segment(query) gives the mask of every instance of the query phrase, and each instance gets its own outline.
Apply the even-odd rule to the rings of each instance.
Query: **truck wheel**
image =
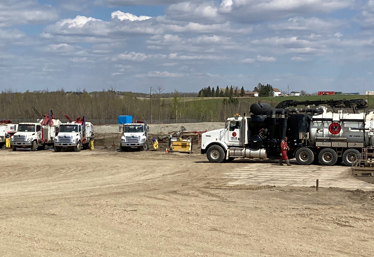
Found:
[[[142,148],[143,151],[148,151],[149,149],[148,143],[145,143]]]
[[[77,143],[74,149],[75,152],[80,152],[81,150],[81,142],[77,142]]]
[[[314,154],[312,150],[306,147],[302,147],[296,151],[296,155],[295,156],[298,163],[302,165],[309,165],[313,163],[314,159]]]
[[[336,151],[330,148],[325,148],[321,150],[318,156],[319,162],[323,165],[332,166],[336,164],[338,159]]]
[[[59,147],[55,146],[54,149],[55,152],[60,152],[61,151],[61,147]]]
[[[343,154],[342,158],[344,165],[348,166],[352,166],[356,160],[360,159],[361,158],[361,154],[358,150],[354,149],[347,149]]]
[[[207,151],[207,157],[210,162],[219,163],[223,162],[225,158],[225,153],[222,147],[221,147],[217,145],[212,145],[214,146],[210,146]]]
[[[13,146],[12,149],[14,151],[16,151],[17,147],[16,149],[16,146]]]
[[[34,141],[33,140],[31,150],[34,151],[36,151],[38,147],[37,143],[38,142]]]

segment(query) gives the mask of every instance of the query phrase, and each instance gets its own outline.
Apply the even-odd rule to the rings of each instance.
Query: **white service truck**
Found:
[[[61,123],[58,135],[54,138],[54,151],[59,152],[63,149],[71,149],[78,152],[82,149],[89,149],[93,150],[94,136],[94,125],[90,122],[86,122],[84,116],[83,119],[78,118],[74,121],[73,121],[65,115],[69,121],[68,123]]]
[[[17,132],[11,138],[11,146],[13,151],[16,151],[17,148],[30,148],[34,151],[43,149],[47,146],[52,146],[54,142],[54,139],[59,130],[59,127],[61,123],[59,119],[54,119],[51,111],[50,114],[45,116],[45,118],[40,120],[36,123],[28,122],[23,122],[18,124]]]
[[[341,162],[349,167],[361,157],[361,153],[364,148],[374,148],[374,112],[368,112],[357,113],[357,109],[364,109],[368,106],[364,99],[353,99],[351,100],[303,101],[294,101],[288,100],[280,103],[274,109],[267,104],[256,103],[251,106],[251,115],[236,116],[228,119],[225,128],[206,132],[202,134],[201,153],[206,154],[209,161],[214,162],[230,161],[236,158],[251,158],[256,159],[279,158],[280,152],[280,142],[287,135],[290,150],[288,154],[289,158],[295,158],[300,165],[309,165],[313,163],[319,163],[323,165],[334,165]],[[333,111],[328,111],[327,107],[319,105],[323,104],[333,107]],[[299,105],[305,105],[302,109],[294,108]],[[347,112],[348,108],[353,110],[353,113]]]
[[[122,125],[122,133],[120,145],[120,151],[125,151],[131,149],[148,150],[149,146],[147,141],[149,128],[147,124],[143,122],[137,121],[133,122],[135,123],[126,123]]]

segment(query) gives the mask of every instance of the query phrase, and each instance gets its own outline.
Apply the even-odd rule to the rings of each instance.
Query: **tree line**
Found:
[[[225,87],[227,88],[220,88],[218,85],[216,88],[208,86],[208,87],[202,89],[198,92],[198,96],[201,97],[241,97],[245,96],[245,91],[243,86],[241,89],[238,89],[238,87],[228,86]]]
[[[198,96],[201,97],[244,97],[246,92],[243,86],[240,90],[238,87],[229,86],[231,87],[227,86],[224,88],[220,88],[218,85],[216,88],[208,86],[202,89],[198,92]],[[272,96],[274,91],[274,88],[269,84],[264,85],[260,83],[258,83],[258,84],[253,90],[253,92],[257,92],[260,97]]]
[[[52,110],[54,117],[64,122],[68,120],[64,117],[67,115],[72,119],[85,116],[87,121],[93,122],[97,124],[111,124],[116,123],[119,115],[131,115],[134,119],[147,121],[149,123],[161,123],[178,122],[221,121],[225,120],[227,116],[231,116],[241,104],[234,98],[228,98],[223,101],[215,99],[204,101],[200,101],[195,97],[190,97],[175,91],[170,97],[166,97],[162,94],[142,95],[126,92],[117,92],[112,90],[97,92],[66,92],[61,90],[52,92],[4,92],[0,93],[0,120],[5,120],[9,119],[14,122],[31,121],[35,121],[42,118]]]
[[[91,121],[95,124],[115,124],[119,115],[131,115],[134,119],[143,120],[149,123],[170,123],[199,122],[223,122],[227,117],[231,117],[236,113],[249,113],[251,104],[260,101],[264,103],[268,103],[274,107],[281,101],[290,99],[294,100],[293,96],[287,97],[269,97],[268,89],[271,85],[263,85],[265,97],[235,97],[233,87],[233,97],[230,97],[231,86],[228,89],[228,97],[209,97],[205,98],[187,95],[176,91],[167,96],[160,93],[150,95],[127,92],[119,92],[111,90],[96,92],[66,92],[62,90],[51,92],[33,92],[27,91],[23,93],[9,91],[0,93],[0,120],[6,120],[10,119],[14,122],[29,121],[35,121],[44,117],[44,114],[48,114],[49,110],[53,111],[54,117],[63,121],[68,121],[64,117],[66,113],[72,119],[85,116],[87,121]],[[356,96],[304,96],[298,97],[298,100],[313,100],[339,98],[350,99],[358,97]],[[369,103],[369,108],[374,108],[374,96],[366,96]]]

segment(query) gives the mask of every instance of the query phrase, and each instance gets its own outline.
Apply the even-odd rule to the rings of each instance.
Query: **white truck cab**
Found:
[[[89,122],[77,122],[73,121],[75,122],[63,123],[60,125],[60,129],[58,134],[54,140],[54,148],[55,152],[59,152],[63,149],[72,149],[75,151],[79,151],[83,148],[84,150],[89,148],[93,149],[94,132],[94,126]]]
[[[133,149],[148,150],[149,147],[147,142],[148,132],[149,129],[146,123],[141,123],[137,122],[139,123],[129,123],[123,124],[122,129],[122,133],[120,147],[120,151],[123,151],[129,149]]]
[[[54,137],[58,132],[59,126],[61,122],[55,119],[51,119],[48,123],[43,123],[43,119],[36,123],[19,123],[18,125],[17,132],[11,138],[11,145],[13,152],[18,148],[30,148],[34,151],[40,149],[38,150],[44,149],[46,145],[53,145]]]

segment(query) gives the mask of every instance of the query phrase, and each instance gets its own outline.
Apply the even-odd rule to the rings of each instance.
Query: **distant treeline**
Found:
[[[66,92],[62,91],[46,92],[28,92],[23,93],[15,92],[2,92],[0,95],[0,120],[5,120],[9,119],[15,122],[24,121],[32,121],[43,118],[52,109],[55,118],[66,121],[64,115],[66,114],[73,119],[79,117],[85,116],[88,121],[94,122],[94,124],[111,124],[116,123],[118,115],[132,115],[134,119],[147,121],[149,123],[169,123],[174,122],[178,123],[191,122],[210,122],[223,121],[228,117],[235,115],[235,113],[249,113],[251,104],[259,101],[269,103],[272,107],[281,101],[290,99],[297,100],[310,100],[339,98],[347,98],[347,96],[322,96],[288,97],[235,97],[235,90],[233,89],[231,97],[231,87],[228,88],[229,96],[221,98],[213,97],[202,97],[190,96],[186,93],[180,93],[176,92],[172,93],[167,97],[163,94],[152,94],[152,96],[144,94],[137,94],[129,92],[117,92],[112,90],[97,92]],[[369,100],[369,108],[373,108],[374,99]],[[362,98],[365,96],[351,96],[349,98]]]
[[[245,95],[245,91],[243,86],[240,90],[238,87],[229,86],[231,87],[226,86],[226,88],[220,88],[218,85],[216,88],[208,86],[208,87],[202,89],[198,92],[198,96],[201,97],[244,97]]]
[[[233,112],[239,103],[233,99],[206,101],[196,98],[197,94],[180,93],[176,92],[169,94],[152,94],[152,96],[144,94],[136,94],[128,92],[118,92],[110,90],[99,92],[66,92],[62,91],[46,92],[28,92],[23,93],[13,92],[2,92],[0,95],[0,120],[5,119],[20,121],[30,121],[43,118],[52,109],[55,118],[66,121],[65,114],[74,119],[80,117],[85,116],[87,120],[102,124],[109,123],[116,123],[118,115],[131,115],[136,119],[156,123],[179,122],[216,121],[221,121],[225,119],[226,113]]]

